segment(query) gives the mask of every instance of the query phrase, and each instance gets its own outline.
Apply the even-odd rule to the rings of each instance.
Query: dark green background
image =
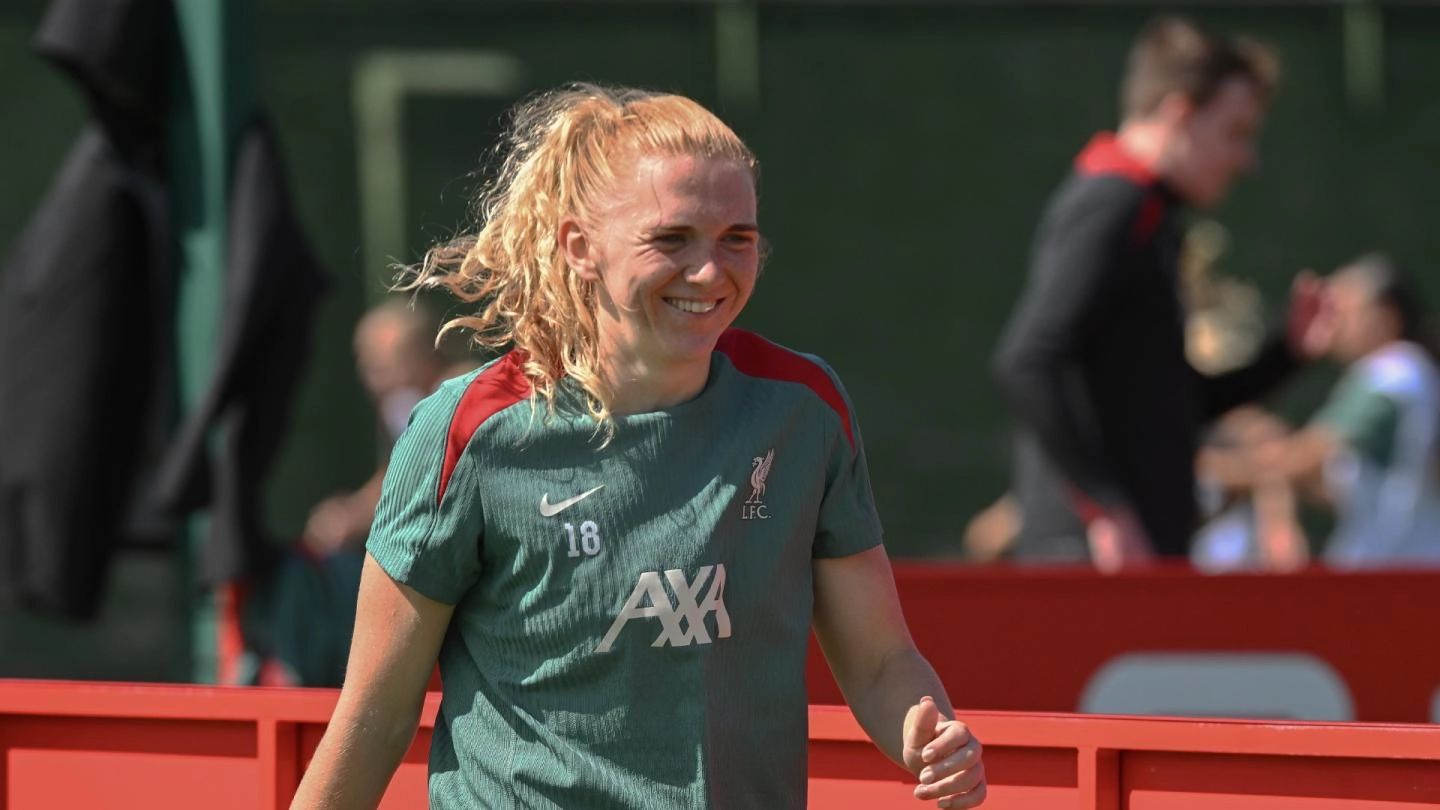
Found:
[[[1113,125],[1117,82],[1128,41],[1153,8],[1037,5],[762,3],[758,9],[759,107],[728,109],[718,89],[715,6],[704,3],[492,3],[451,0],[254,0],[256,93],[278,124],[302,221],[334,279],[314,334],[311,365],[295,413],[295,426],[271,485],[269,523],[279,538],[294,536],[315,499],[361,482],[374,464],[373,420],[352,369],[349,332],[369,295],[362,259],[351,90],[357,61],[380,49],[474,49],[506,52],[524,63],[526,92],[577,78],[636,84],[686,93],[722,113],[758,153],[762,161],[761,222],[776,250],[742,325],[830,360],[845,380],[861,417],[879,503],[895,556],[956,557],[963,523],[1006,486],[1009,422],[987,368],[990,351],[1023,277],[1030,233],[1046,197],[1092,131]],[[1326,268],[1374,246],[1388,249],[1435,289],[1429,270],[1440,167],[1432,156],[1440,125],[1440,9],[1385,6],[1384,109],[1370,112],[1346,101],[1343,10],[1333,5],[1246,6],[1205,5],[1196,15],[1217,26],[1254,32],[1277,46],[1285,61],[1285,83],[1262,143],[1262,168],[1214,216],[1229,228],[1233,246],[1221,269],[1255,281],[1277,312],[1292,274],[1302,267]],[[84,629],[0,614],[0,674],[165,678],[176,671],[166,657],[178,622],[168,561],[127,556],[102,624]],[[0,152],[0,251],[9,251],[86,115],[75,88],[33,55],[28,42],[45,4],[24,0],[0,7],[0,114],[7,148]],[[508,100],[414,97],[405,105],[409,256],[463,225],[475,170]],[[1291,387],[1281,407],[1295,417],[1309,412],[1334,374],[1322,368]]]

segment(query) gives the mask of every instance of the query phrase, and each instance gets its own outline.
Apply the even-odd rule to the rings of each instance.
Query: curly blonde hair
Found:
[[[611,395],[601,378],[594,289],[570,270],[557,235],[561,221],[571,216],[587,228],[596,226],[619,175],[643,156],[681,156],[732,160],[746,166],[758,181],[758,161],[746,145],[713,113],[686,97],[625,87],[572,84],[540,94],[517,106],[498,147],[502,160],[497,175],[482,188],[476,204],[479,233],[461,236],[429,249],[420,266],[409,268],[398,289],[443,288],[466,303],[481,303],[480,311],[448,321],[440,330],[469,329],[475,346],[493,350],[512,348],[522,353],[524,372],[531,385],[531,405],[543,400],[548,412],[554,413],[560,380],[568,376],[586,392],[589,412],[612,435]]]

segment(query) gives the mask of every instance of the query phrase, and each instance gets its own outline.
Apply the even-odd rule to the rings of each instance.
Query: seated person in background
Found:
[[[1203,441],[1197,460],[1198,497],[1203,524],[1192,539],[1190,562],[1199,570],[1211,573],[1247,570],[1291,571],[1308,563],[1307,542],[1296,515],[1293,489],[1288,483],[1275,481],[1256,488],[1251,472],[1254,453],[1264,444],[1287,435],[1289,428],[1283,421],[1259,406],[1241,406],[1223,417]],[[1024,557],[1017,557],[1014,540],[1019,534],[1021,515],[1013,494],[1008,491],[976,514],[968,521],[962,538],[967,560],[976,563],[1025,562]]]
[[[1368,255],[1336,271],[1328,281],[1324,317],[1328,322],[1330,354],[1347,369],[1325,404],[1302,430],[1261,445],[1252,455],[1247,482],[1257,493],[1274,486],[1315,487],[1335,514],[1335,529],[1322,551],[1328,565],[1347,568],[1410,565],[1440,565],[1440,403],[1440,375],[1433,352],[1421,343],[1421,307],[1412,286],[1391,261],[1380,255]]]
[[[435,321],[420,303],[396,297],[376,305],[363,316],[355,330],[354,345],[358,373],[376,411],[386,444],[382,449],[382,459],[388,459],[390,447],[405,427],[412,408],[446,378],[465,371],[449,366],[443,353],[434,344]],[[323,558],[341,549],[362,547],[373,519],[387,465],[385,460],[358,490],[329,496],[313,508],[301,539],[306,549],[315,556]]]
[[[1197,461],[1197,478],[1200,483],[1201,512],[1204,522],[1192,540],[1190,560],[1197,569],[1209,573],[1264,570],[1280,572],[1295,570],[1308,562],[1308,545],[1296,513],[1293,487],[1287,481],[1270,481],[1264,486],[1255,487],[1253,472],[1257,450],[1289,434],[1291,429],[1285,422],[1259,406],[1241,406],[1223,417],[1203,442]]]
[[[358,490],[331,496],[312,509],[297,552],[284,555],[272,576],[259,583],[246,602],[242,631],[246,649],[239,667],[239,683],[260,685],[338,687],[343,682],[345,662],[352,636],[364,549],[388,464],[384,461]],[[419,301],[396,297],[374,306],[359,320],[354,337],[357,371],[375,408],[385,444],[382,459],[405,428],[412,408],[447,378],[469,370],[447,362],[446,356],[433,345],[437,321]]]

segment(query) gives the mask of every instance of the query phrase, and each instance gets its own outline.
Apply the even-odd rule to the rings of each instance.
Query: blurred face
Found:
[[[760,263],[755,188],[748,167],[729,160],[685,157],[644,157],[619,181],[608,206],[597,215],[600,221],[590,230],[573,223],[562,225],[561,236],[572,269],[596,286],[597,320],[602,355],[611,367],[641,374],[662,374],[680,367],[708,366],[710,355],[720,335],[735,321],[754,289]]]
[[[1364,285],[1355,279],[1340,274],[1329,281],[1326,291],[1326,313],[1332,320],[1331,354],[1337,361],[1347,364],[1361,358],[1399,336],[1395,319],[1387,308],[1372,301]]]
[[[374,401],[378,402],[391,393],[406,389],[418,389],[428,393],[436,374],[436,361],[426,352],[417,351],[403,324],[392,318],[372,316],[362,323],[355,336],[354,346],[358,373],[364,386]]]
[[[405,384],[405,366],[400,355],[399,348],[401,335],[400,330],[395,324],[381,321],[368,323],[356,332],[355,349],[357,369],[363,385],[373,398],[377,399]]]
[[[1206,105],[1195,107],[1185,100],[1178,99],[1172,102],[1174,127],[1167,163],[1166,178],[1179,194],[1197,208],[1210,208],[1222,201],[1237,177],[1252,170],[1257,162],[1256,141],[1263,121],[1264,104],[1255,84],[1238,76],[1226,82]]]

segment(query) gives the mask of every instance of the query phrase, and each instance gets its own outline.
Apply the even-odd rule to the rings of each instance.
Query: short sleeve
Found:
[[[418,404],[393,450],[366,548],[370,555],[396,581],[409,586],[430,599],[451,605],[458,603],[479,577],[483,520],[474,459],[468,448],[454,462],[442,494],[441,481],[445,471],[448,439],[460,394],[449,385]]]
[[[812,556],[818,558],[843,557],[869,550],[883,543],[883,529],[875,504],[860,428],[848,395],[832,371],[826,366],[845,406],[845,412],[838,414],[840,420],[833,420],[838,437],[828,464],[825,491],[820,510]]]
[[[1313,419],[1313,423],[1331,430],[1346,444],[1362,456],[1382,466],[1388,465],[1392,456],[1400,419],[1400,408],[1395,399],[1384,391],[1366,384],[1364,374],[1352,373],[1342,380],[1323,408]]]

